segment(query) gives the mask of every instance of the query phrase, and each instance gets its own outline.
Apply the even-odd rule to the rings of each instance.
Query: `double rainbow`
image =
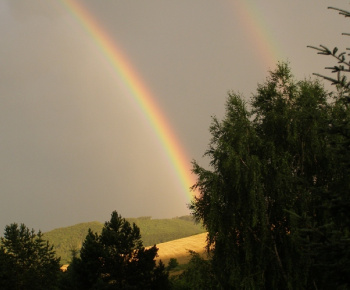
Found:
[[[195,182],[194,178],[191,174],[190,166],[190,162],[168,123],[162,112],[153,99],[151,94],[133,68],[130,62],[127,58],[121,51],[118,46],[105,31],[103,28],[92,15],[81,3],[76,0],[60,0],[64,5],[80,23],[95,42],[103,54],[107,59],[118,77],[122,80],[132,96],[137,102],[139,106],[144,113],[153,128],[178,176],[188,200],[192,201],[192,194],[190,188]]]
[[[116,44],[92,15],[78,0],[60,0],[63,4],[80,23],[95,42],[112,67],[116,74],[123,82],[144,113],[153,128],[178,176],[185,193],[189,200],[193,198],[190,188],[195,182],[195,178],[191,175],[190,162],[168,123],[162,112],[155,102],[151,94],[133,68],[131,63]],[[235,11],[240,18],[240,22],[248,35],[252,43],[257,49],[259,56],[266,67],[272,67],[280,57],[279,51],[274,43],[273,38],[264,25],[261,13],[257,10],[257,6],[248,0],[235,0],[232,4]]]

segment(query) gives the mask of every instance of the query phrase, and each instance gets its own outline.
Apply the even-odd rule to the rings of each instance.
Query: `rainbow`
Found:
[[[190,188],[195,182],[194,178],[191,174],[190,162],[161,110],[154,101],[151,94],[133,68],[130,62],[115,42],[111,38],[88,10],[77,0],[61,0],[66,9],[73,15],[84,28],[94,41],[108,61],[118,77],[121,79],[144,113],[159,139],[166,153],[178,176],[188,200],[191,201],[193,197]]]
[[[233,8],[236,14],[240,18],[240,22],[253,46],[254,46],[259,58],[259,61],[262,61],[267,68],[270,68],[275,66],[278,60],[282,59],[281,55],[281,51],[278,46],[271,32],[267,27],[266,22],[263,17],[262,13],[259,11],[259,7],[253,1],[245,0],[237,0],[232,2]]]

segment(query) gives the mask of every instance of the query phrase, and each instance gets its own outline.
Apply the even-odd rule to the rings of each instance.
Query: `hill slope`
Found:
[[[167,242],[158,244],[157,247],[159,248],[158,252],[158,256],[156,260],[161,260],[166,266],[171,258],[176,258],[179,264],[184,264],[188,263],[189,259],[190,259],[189,250],[191,250],[203,255],[205,254],[206,240],[207,233],[203,233]]]
[[[204,232],[204,230],[200,225],[195,224],[191,216],[185,216],[169,219],[151,219],[151,217],[131,218],[126,219],[131,223],[135,223],[140,229],[142,239],[144,246],[150,246],[173,240],[198,234]],[[96,222],[89,222],[87,223],[83,223],[68,227],[60,228],[44,233],[44,238],[54,245],[57,256],[61,257],[61,263],[65,264],[69,262],[71,257],[71,250],[79,250],[87,234],[89,227],[94,232],[100,233],[104,223]]]

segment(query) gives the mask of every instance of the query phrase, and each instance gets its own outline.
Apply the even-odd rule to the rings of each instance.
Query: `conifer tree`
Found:
[[[80,251],[80,258],[74,258],[71,265],[68,269],[67,274],[71,277],[70,288],[81,289],[167,289],[168,285],[168,273],[161,262],[157,267],[155,258],[159,249],[155,246],[146,249],[143,245],[139,228],[133,223],[132,225],[115,211],[111,215],[110,221],[106,222],[102,230],[101,234],[93,233],[90,229],[87,235]]]
[[[34,230],[30,230],[23,224],[19,225],[15,223],[5,227],[4,237],[1,237],[0,250],[0,289],[56,289],[59,273],[59,263],[60,259],[55,257],[55,252],[48,242],[43,239],[43,235],[40,231],[36,234]]]

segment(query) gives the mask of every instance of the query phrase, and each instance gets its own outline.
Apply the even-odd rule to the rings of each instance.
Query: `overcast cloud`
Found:
[[[155,218],[172,217],[188,214],[188,200],[174,170],[149,123],[117,77],[107,60],[81,25],[58,0],[0,0],[0,232],[8,224],[16,222],[45,231],[55,228],[93,220],[106,221],[114,209],[126,217],[151,216]],[[198,0],[185,1],[143,0],[125,1],[113,0],[80,0],[125,53],[163,111],[189,158],[207,164],[202,157],[210,138],[208,130],[213,115],[223,117],[227,92],[231,90],[241,92],[248,100],[278,60],[289,61],[296,78],[310,77],[313,72],[323,72],[323,66],[332,65],[332,60],[319,56],[305,46],[322,44],[344,48],[349,40],[340,34],[347,31],[348,21],[326,7],[332,5],[349,10],[347,1],[304,0],[290,1],[272,0],[268,1]],[[262,38],[274,52],[274,59],[268,63],[251,30],[245,26],[242,17],[255,17],[251,22],[264,27]],[[255,13],[240,10],[247,2],[254,8]]]

